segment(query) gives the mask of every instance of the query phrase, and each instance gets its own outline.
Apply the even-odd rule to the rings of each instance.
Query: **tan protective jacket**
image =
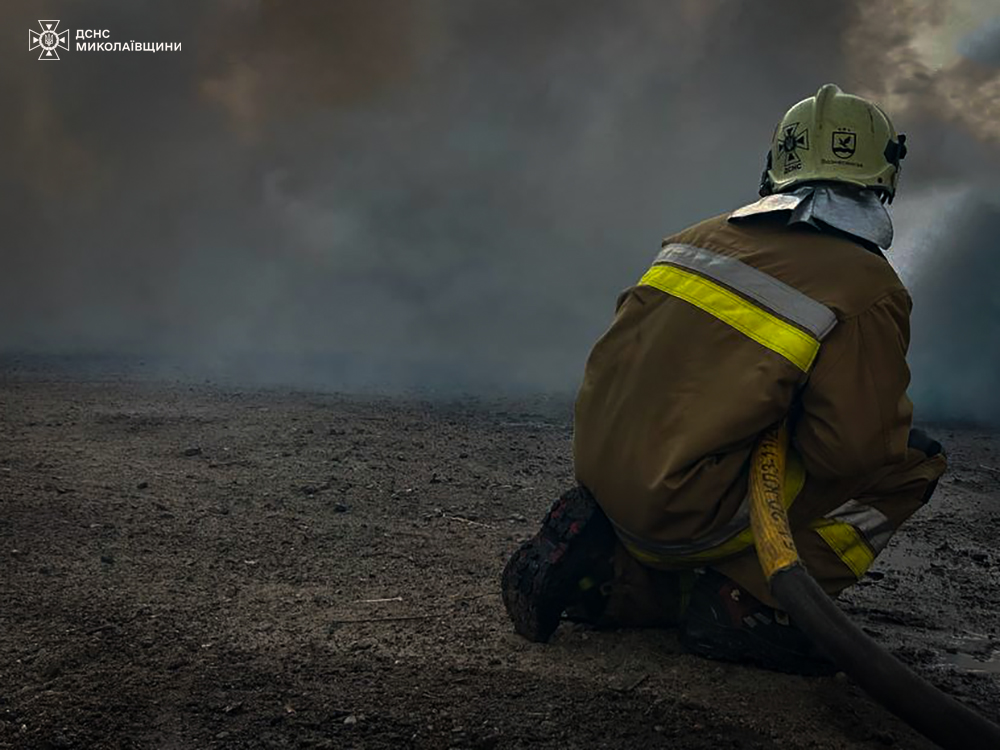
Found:
[[[577,480],[592,491],[624,539],[687,550],[693,539],[707,547],[745,525],[749,459],[758,434],[790,413],[793,439],[809,476],[833,480],[864,476],[905,458],[912,407],[907,397],[910,296],[887,261],[848,238],[823,233],[803,225],[788,226],[786,216],[766,214],[737,222],[721,215],[666,239],[658,259],[638,284],[621,294],[613,324],[591,352],[576,405],[574,451]]]

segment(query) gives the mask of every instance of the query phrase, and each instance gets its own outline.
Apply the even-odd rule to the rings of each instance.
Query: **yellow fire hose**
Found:
[[[783,423],[768,430],[761,438],[754,452],[751,474],[751,526],[759,559],[773,595],[795,624],[843,670],[879,702],[915,729],[946,750],[1000,750],[1000,728],[928,683],[877,644],[849,620],[809,574],[799,559],[782,499],[788,437],[787,426]]]

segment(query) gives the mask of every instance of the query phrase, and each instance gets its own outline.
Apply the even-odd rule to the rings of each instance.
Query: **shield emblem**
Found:
[[[848,131],[834,131],[832,135],[832,150],[835,155],[842,159],[847,159],[854,155],[856,151],[857,139],[856,133]]]

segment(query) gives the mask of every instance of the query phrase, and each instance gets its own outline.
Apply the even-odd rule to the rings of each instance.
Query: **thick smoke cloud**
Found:
[[[914,292],[922,303],[914,312],[914,337],[911,363],[916,377],[911,392],[917,400],[952,418],[984,422],[1000,422],[1000,410],[997,405],[998,368],[997,361],[1000,351],[1000,293],[998,289],[998,245],[1000,241],[1000,207],[969,201],[950,217],[951,230],[938,247],[939,254],[930,258]]]
[[[0,282],[0,350],[129,353],[183,365],[189,373],[340,388],[573,390],[589,347],[609,321],[616,293],[638,277],[665,233],[753,199],[767,140],[783,109],[828,81],[882,98],[914,145],[905,178],[917,219],[974,187],[980,195],[997,165],[997,72],[980,40],[965,41],[978,51],[937,70],[924,65],[912,47],[915,34],[948,21],[935,3],[738,2],[734,0],[529,1],[431,0],[420,2],[234,0],[209,2],[15,2],[0,11],[7,28],[32,27],[38,17],[61,18],[64,28],[109,28],[115,40],[183,41],[181,54],[66,53],[60,63],[41,63],[10,40],[0,50],[0,89],[9,104],[0,118],[0,220],[6,228]],[[932,231],[905,232],[905,196],[900,202],[900,270],[916,272]],[[997,373],[997,362],[983,361],[982,373]],[[956,406],[936,399],[941,415]]]

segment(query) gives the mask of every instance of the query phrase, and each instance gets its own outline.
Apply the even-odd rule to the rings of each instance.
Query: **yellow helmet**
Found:
[[[895,194],[901,160],[906,154],[905,135],[898,135],[886,114],[875,104],[861,97],[844,93],[835,84],[825,84],[815,95],[794,105],[784,116],[774,133],[760,187],[761,196],[784,191],[806,182],[821,181],[836,181],[874,190],[885,200],[891,201]]]

